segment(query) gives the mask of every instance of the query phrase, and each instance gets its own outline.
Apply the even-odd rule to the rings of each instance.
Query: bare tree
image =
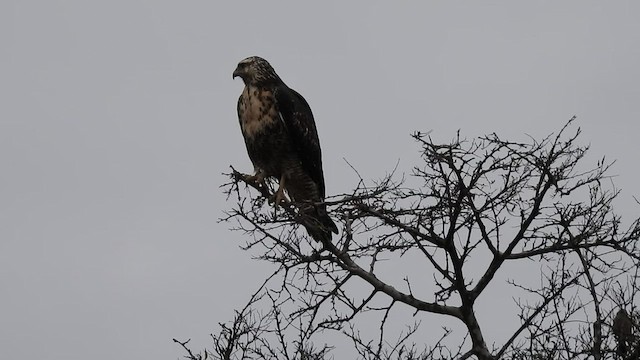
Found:
[[[276,208],[266,200],[273,194],[273,184],[264,187],[247,180],[247,176],[234,170],[224,191],[237,203],[224,219],[249,239],[242,248],[274,266],[274,271],[229,324],[222,324],[221,332],[213,337],[213,348],[196,355],[181,341],[189,359],[324,359],[332,356],[333,347],[350,345],[361,359],[611,359],[616,358],[639,359],[637,305],[640,219],[635,219],[626,228],[612,206],[618,194],[607,173],[611,164],[601,160],[591,167],[583,165],[588,148],[577,143],[580,133],[572,118],[560,131],[542,139],[519,142],[503,140],[496,133],[468,141],[458,135],[450,144],[437,144],[425,133],[412,134],[419,146],[422,162],[407,176],[397,176],[396,170],[370,185],[361,178],[351,193],[329,197],[326,202],[332,218],[341,221],[341,237],[322,244],[312,241],[300,226],[305,221],[294,202]],[[616,355],[616,344],[611,325],[619,307],[628,311],[631,328],[624,351]],[[502,297],[506,286],[515,301],[515,313],[479,314],[479,302]],[[498,324],[509,327],[504,336],[487,341],[487,337]]]

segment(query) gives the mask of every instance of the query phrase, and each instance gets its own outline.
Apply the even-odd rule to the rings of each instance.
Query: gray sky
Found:
[[[640,118],[640,3],[635,1],[493,2],[469,6],[447,2],[424,2],[419,5],[362,1],[318,4],[196,1],[0,1],[0,346],[2,360],[27,356],[51,359],[174,359],[184,354],[170,340],[192,338],[196,349],[208,344],[208,334],[218,330],[217,323],[231,319],[233,308],[245,301],[262,277],[264,267],[236,248],[243,238],[216,221],[229,206],[219,188],[229,165],[251,171],[234,110],[243,83],[230,77],[238,61],[251,54],[267,58],[286,83],[304,95],[314,111],[322,143],[328,194],[348,191],[357,181],[343,158],[347,159],[367,178],[379,178],[400,159],[400,169],[407,170],[418,156],[409,135],[414,130],[432,130],[434,139],[448,142],[459,128],[467,138],[492,132],[522,140],[525,133],[538,136],[555,131],[575,113],[583,130],[583,143],[592,143],[592,160],[604,155],[617,161],[612,172],[623,195],[616,209],[628,219],[638,214],[631,197],[637,195]]]

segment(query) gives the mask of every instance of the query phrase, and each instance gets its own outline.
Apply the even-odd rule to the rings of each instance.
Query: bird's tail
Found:
[[[618,342],[617,351],[618,355],[623,356],[627,353],[627,344],[625,339],[621,338],[617,340],[619,341]]]
[[[338,233],[338,229],[336,225],[329,216],[326,210],[326,206],[323,205],[319,206],[313,206],[303,210],[303,218],[302,224],[313,239],[318,242],[324,243],[332,241],[332,233]]]

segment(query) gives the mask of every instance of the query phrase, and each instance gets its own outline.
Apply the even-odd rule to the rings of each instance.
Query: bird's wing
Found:
[[[315,123],[311,109],[306,100],[297,92],[283,84],[278,87],[275,93],[278,109],[283,120],[286,125],[291,141],[302,163],[303,168],[318,186],[319,193],[324,200],[325,188],[322,168],[321,151],[319,140]]]

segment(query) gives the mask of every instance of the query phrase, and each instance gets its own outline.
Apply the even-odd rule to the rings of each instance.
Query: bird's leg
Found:
[[[275,194],[274,195],[274,201],[276,205],[280,205],[282,203],[286,202],[286,199],[284,193],[286,178],[287,177],[283,174],[280,179],[278,188]]]

